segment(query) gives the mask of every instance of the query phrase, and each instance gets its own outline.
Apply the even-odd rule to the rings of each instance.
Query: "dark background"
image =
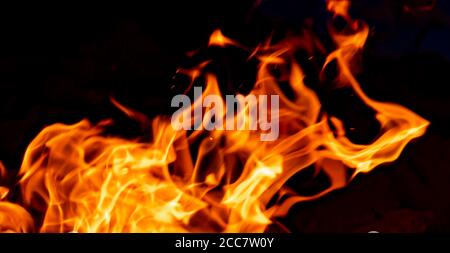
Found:
[[[121,103],[151,116],[168,112],[175,72],[178,67],[188,63],[186,52],[206,47],[209,36],[214,29],[219,28],[228,36],[248,45],[255,45],[271,34],[282,35],[300,28],[312,18],[318,35],[326,32],[325,24],[329,17],[325,10],[324,0],[278,0],[246,1],[227,0],[203,1],[180,1],[168,0],[136,6],[115,5],[110,3],[100,6],[73,4],[42,6],[1,6],[0,12],[0,159],[13,174],[17,171],[27,145],[44,126],[57,122],[74,123],[86,117],[93,121],[111,117],[116,118],[124,117],[110,104],[109,97],[113,96]],[[368,22],[371,28],[371,34],[362,59],[362,71],[358,76],[364,90],[375,99],[400,103],[432,122],[426,135],[408,145],[397,162],[379,167],[369,174],[359,176],[345,189],[334,192],[319,200],[296,206],[286,220],[291,231],[308,232],[367,232],[374,229],[383,232],[450,232],[450,171],[449,97],[446,91],[450,80],[450,3],[445,0],[438,0],[433,10],[423,10],[432,1],[420,0],[354,0],[352,15]],[[236,78],[248,79],[248,73],[239,73]]]

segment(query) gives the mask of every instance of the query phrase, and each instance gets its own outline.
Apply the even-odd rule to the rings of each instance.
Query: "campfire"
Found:
[[[57,123],[44,128],[31,142],[26,150],[18,176],[17,189],[0,186],[0,231],[9,232],[264,232],[276,227],[277,231],[289,231],[279,219],[285,217],[293,206],[300,202],[314,200],[349,184],[356,175],[369,172],[383,164],[395,161],[409,142],[425,133],[429,122],[410,110],[398,104],[373,100],[365,94],[354,73],[361,52],[370,33],[369,26],[361,20],[353,19],[349,14],[350,1],[327,0],[327,9],[333,17],[327,29],[334,44],[334,50],[327,52],[319,39],[309,31],[273,43],[268,39],[253,47],[241,43],[218,30],[212,32],[208,45],[219,49],[232,47],[242,51],[252,60],[257,60],[256,81],[248,94],[233,94],[234,107],[220,90],[221,79],[207,68],[213,61],[205,61],[192,68],[180,68],[176,74],[189,78],[189,84],[179,98],[186,99],[191,103],[175,103],[179,110],[171,116],[162,114],[150,120],[144,115],[113,99],[112,103],[130,118],[151,129],[151,140],[140,138],[131,139],[109,134],[107,130],[115,123],[109,119],[93,124],[86,119],[71,125]],[[365,106],[373,111],[380,128],[379,134],[368,144],[354,143],[349,137],[343,120],[325,111],[316,89],[305,84],[305,72],[295,56],[300,49],[313,56],[317,51],[325,55],[318,79],[327,79],[329,69],[336,69],[331,83],[335,89],[349,88]],[[287,181],[308,168],[314,168],[314,175],[325,175],[329,183],[319,191],[308,195],[299,194]],[[0,164],[0,178],[5,178],[8,170]],[[190,101],[189,95],[196,90],[201,92]],[[12,190],[21,197],[12,201]],[[334,22],[345,23],[344,28],[337,28]]]

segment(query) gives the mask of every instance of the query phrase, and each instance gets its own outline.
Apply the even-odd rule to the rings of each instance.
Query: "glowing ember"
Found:
[[[343,123],[335,117],[328,117],[323,111],[317,95],[303,83],[304,74],[292,55],[296,49],[318,47],[318,42],[310,35],[274,45],[265,45],[249,50],[216,30],[211,36],[209,46],[233,46],[248,50],[250,56],[260,60],[256,82],[249,95],[279,95],[279,118],[280,126],[278,139],[267,143],[259,141],[263,130],[202,130],[189,132],[172,128],[170,118],[159,116],[152,121],[153,140],[149,143],[102,135],[102,131],[112,122],[106,121],[93,125],[86,120],[73,125],[55,124],[47,127],[28,145],[19,174],[23,206],[8,201],[8,189],[0,186],[0,230],[8,232],[197,232],[263,232],[278,217],[285,216],[292,205],[302,201],[316,199],[333,190],[344,187],[358,173],[370,171],[380,164],[396,160],[408,142],[424,134],[429,123],[408,109],[396,104],[375,101],[366,96],[352,73],[350,66],[354,55],[363,48],[368,35],[368,25],[358,20],[354,20],[348,15],[349,1],[328,1],[327,9],[337,17],[343,17],[349,25],[346,31],[338,32],[331,25],[329,29],[337,49],[328,55],[323,68],[336,61],[339,72],[337,83],[352,88],[357,96],[369,107],[373,109],[381,126],[381,131],[377,139],[367,145],[353,143],[346,137]],[[331,182],[328,188],[312,196],[300,196],[284,184],[291,176],[312,165],[324,172]],[[193,82],[201,76],[207,77],[203,95],[220,95],[218,80],[213,74],[203,72],[207,62],[194,69],[178,72],[189,76]],[[291,100],[281,90],[270,70],[275,64],[287,68],[289,83],[295,97]],[[248,124],[255,121],[246,107],[230,119],[222,112],[223,120]],[[144,116],[113,101],[118,107],[131,117],[141,121]],[[188,114],[202,107],[201,97],[178,116]],[[25,208],[43,214],[42,221],[34,221]],[[0,165],[0,177],[6,177],[6,170]],[[348,169],[353,170],[352,177],[346,177]],[[200,144],[193,151],[193,142]]]

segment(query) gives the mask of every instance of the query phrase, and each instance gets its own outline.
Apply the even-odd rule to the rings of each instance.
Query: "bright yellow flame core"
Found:
[[[26,151],[20,172],[21,178],[20,183],[24,206],[45,214],[39,231],[44,232],[261,232],[266,230],[276,217],[286,215],[290,207],[298,202],[318,198],[331,191],[346,186],[351,178],[346,177],[346,170],[353,169],[353,176],[361,172],[368,172],[380,164],[396,160],[408,142],[424,134],[429,123],[408,109],[396,104],[378,102],[367,97],[352,74],[349,65],[354,55],[363,47],[368,35],[368,27],[360,21],[353,21],[347,14],[349,1],[328,1],[328,9],[336,15],[342,16],[349,22],[353,33],[340,34],[329,28],[337,46],[336,50],[329,54],[324,66],[333,61],[338,62],[339,72],[338,82],[351,87],[359,98],[376,112],[382,131],[377,139],[368,145],[354,144],[345,135],[343,123],[339,119],[321,114],[321,105],[316,93],[303,84],[304,75],[300,67],[289,54],[297,47],[307,48],[316,47],[318,42],[309,35],[304,37],[309,41],[295,44],[296,40],[272,46],[268,45],[260,46],[251,51],[251,57],[256,56],[260,63],[255,84],[251,94],[280,95],[280,136],[278,140],[264,143],[260,141],[258,131],[248,131],[240,130],[228,131],[217,130],[209,133],[208,138],[202,139],[198,131],[189,134],[183,131],[174,131],[168,119],[158,117],[152,121],[153,142],[147,143],[102,135],[102,129],[111,122],[102,122],[94,126],[85,120],[73,125],[54,124],[44,129],[31,143]],[[0,186],[0,231],[27,232],[34,230],[34,221],[24,208],[7,201],[8,189]],[[285,182],[295,174],[313,164],[327,175],[331,183],[328,188],[312,196],[300,196],[286,186]],[[296,99],[289,99],[283,93],[269,70],[271,66],[289,63],[289,81]],[[211,35],[210,46],[242,46],[217,31]],[[206,88],[203,95],[220,94],[217,81],[214,75],[208,74]],[[194,80],[202,74],[205,63],[197,69],[183,72]],[[117,106],[133,118],[142,118],[141,114],[133,112],[114,101]],[[193,142],[199,142],[197,155],[193,158],[191,147]],[[201,101],[196,101],[185,113],[189,113],[197,106],[201,106]],[[244,118],[244,122],[250,122],[249,114],[243,113],[235,116]],[[0,163],[0,176],[5,177],[6,171]],[[335,130],[331,130],[328,121],[332,123]]]

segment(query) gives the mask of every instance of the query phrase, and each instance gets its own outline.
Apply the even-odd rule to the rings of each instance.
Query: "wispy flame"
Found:
[[[345,19],[349,26],[345,32],[336,31],[331,25],[329,29],[337,49],[329,54],[323,67],[335,61],[339,70],[338,83],[351,87],[359,98],[376,112],[376,118],[382,126],[379,137],[368,145],[356,144],[346,137],[343,121],[326,115],[315,92],[303,83],[304,73],[291,55],[296,48],[318,48],[318,43],[312,36],[306,37],[307,42],[296,39],[274,45],[265,44],[249,50],[217,30],[211,36],[209,46],[237,46],[249,51],[249,56],[259,60],[257,80],[250,94],[280,95],[280,137],[277,141],[262,143],[259,139],[259,130],[253,131],[236,130],[232,131],[217,130],[207,133],[203,131],[175,131],[170,124],[170,120],[162,116],[152,120],[153,139],[150,143],[103,135],[103,130],[112,122],[106,121],[93,125],[86,120],[73,125],[56,124],[46,127],[30,144],[25,154],[19,174],[23,206],[43,214],[42,223],[35,229],[35,222],[22,206],[7,201],[8,189],[0,186],[0,230],[16,232],[142,232],[263,232],[278,217],[286,215],[292,205],[302,201],[316,199],[334,190],[346,186],[355,175],[371,171],[378,165],[396,160],[407,143],[424,134],[429,122],[400,105],[375,101],[366,96],[349,68],[354,56],[363,48],[369,33],[368,25],[359,20],[354,20],[348,15],[349,1],[329,0],[327,6],[330,12]],[[311,196],[300,196],[285,184],[292,176],[312,165],[325,173],[331,181],[328,188]],[[192,82],[202,75],[208,76],[204,96],[211,94],[220,95],[217,78],[212,73],[204,73],[205,63],[192,70],[179,72],[191,77]],[[269,69],[275,65],[289,66],[289,84],[295,98],[287,98]],[[145,116],[113,102],[130,116],[141,121]],[[244,122],[252,122],[245,111],[234,118],[243,117]],[[186,114],[202,104],[196,100]],[[6,170],[0,165],[0,176],[5,177]],[[349,169],[353,171],[351,178],[346,175]]]

